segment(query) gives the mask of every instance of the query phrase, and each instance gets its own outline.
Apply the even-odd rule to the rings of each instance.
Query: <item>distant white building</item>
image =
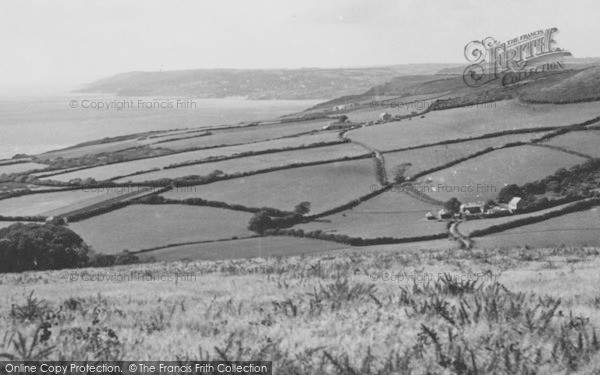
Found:
[[[508,204],[508,208],[510,213],[514,213],[522,209],[525,202],[519,197],[513,197]]]
[[[464,214],[482,214],[484,211],[485,202],[470,202],[470,203],[466,203],[461,205],[460,208],[460,212]]]

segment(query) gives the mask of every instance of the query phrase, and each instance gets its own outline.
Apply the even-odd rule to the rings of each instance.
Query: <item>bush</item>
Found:
[[[0,272],[19,272],[31,270],[44,270],[79,267],[87,264],[90,250],[81,237],[69,229],[63,226],[48,224],[43,225],[18,223],[0,230]]]

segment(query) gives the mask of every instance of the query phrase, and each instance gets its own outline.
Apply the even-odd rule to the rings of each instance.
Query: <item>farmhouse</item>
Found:
[[[462,204],[460,207],[460,213],[463,214],[469,215],[476,214],[481,214],[485,211],[484,210],[485,203],[480,201],[481,202],[473,202]]]
[[[519,197],[513,197],[508,204],[508,208],[510,213],[514,213],[518,211],[523,208],[525,202]]]
[[[441,209],[438,213],[438,218],[441,219],[447,219],[452,217],[452,214],[448,211],[445,209]]]

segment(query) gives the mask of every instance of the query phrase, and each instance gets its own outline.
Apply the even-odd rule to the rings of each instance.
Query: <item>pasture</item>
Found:
[[[598,158],[600,157],[600,132],[591,130],[586,131],[570,132],[561,136],[555,137],[544,143],[551,146],[561,147],[567,150],[574,151],[593,157]]]
[[[25,163],[18,163],[12,164],[0,165],[0,176],[4,174],[23,173],[30,171],[44,169],[49,166],[43,164],[31,162],[27,162]]]
[[[527,145],[498,150],[473,158],[427,176],[424,188],[426,194],[437,200],[444,201],[456,196],[461,202],[478,201],[484,201],[488,199],[495,199],[502,188],[507,185],[512,184],[520,185],[541,179],[553,173],[560,168],[568,168],[574,165],[583,163],[586,159],[564,152],[546,148]]]
[[[152,258],[158,261],[168,262],[182,260],[207,260],[230,259],[245,259],[265,257],[278,257],[299,255],[343,249],[347,248],[347,245],[340,244],[333,242],[304,238],[299,238],[283,236],[275,237],[263,237],[233,240],[187,245],[171,247],[164,249],[140,253],[136,254],[143,259]]]
[[[463,234],[468,236],[472,234],[473,231],[485,229],[494,226],[530,217],[537,217],[552,212],[559,211],[572,203],[568,203],[561,205],[546,209],[528,213],[505,216],[494,218],[471,220],[464,221],[459,224],[458,231]]]
[[[251,236],[255,234],[245,229],[252,215],[244,212],[205,207],[178,205],[131,205],[124,208],[68,225],[70,228],[81,236],[87,244],[91,246],[97,251],[109,254],[114,254],[126,249],[132,251],[188,242],[227,239],[235,236],[242,237]]]
[[[216,201],[221,201],[233,204],[240,204],[250,207],[271,207],[290,211],[300,202],[307,201],[311,203],[311,213],[319,213],[342,205],[371,192],[371,185],[376,183],[373,161],[369,159],[365,159],[289,169],[277,171],[203,185],[193,186],[162,194],[167,198],[173,199],[200,198]]]
[[[280,138],[319,130],[333,120],[324,119],[311,121],[292,122],[280,124],[262,124],[257,126],[247,127],[243,127],[221,130],[217,129],[213,130],[209,129],[212,133],[212,135],[200,137],[195,137],[167,142],[156,143],[155,146],[172,150],[181,150],[195,148],[200,148],[240,144],[258,142]]]
[[[582,122],[600,116],[600,107],[595,103],[567,104],[558,106],[542,104],[538,105],[527,105],[519,104],[514,101],[504,101],[477,107],[464,107],[426,113],[424,118],[416,118],[378,125],[369,126],[348,132],[347,136],[351,139],[368,145],[380,151],[387,151],[450,140],[476,137],[489,133],[527,128],[555,126],[563,126]]]
[[[105,165],[82,170],[69,172],[48,177],[48,179],[66,182],[76,178],[85,179],[90,177],[99,181],[111,179],[120,176],[142,171],[147,171],[156,168],[163,168],[170,165],[194,161],[203,160],[213,157],[226,157],[241,153],[252,151],[260,151],[314,144],[315,143],[335,141],[337,138],[337,133],[328,132],[304,136],[281,139],[250,144],[222,147],[179,153],[157,157],[143,159],[120,163]]]
[[[401,191],[387,191],[347,211],[318,219],[312,222],[295,226],[294,228],[302,229],[306,232],[318,230],[328,233],[347,235],[353,237],[371,238],[384,237],[404,238],[431,235],[446,232],[446,223],[435,220],[426,220],[425,216],[427,212],[437,213],[440,207],[424,202],[412,197]]]
[[[306,163],[333,160],[345,157],[352,157],[369,154],[369,151],[360,146],[353,144],[345,143],[339,145],[265,154],[208,163],[199,164],[151,172],[123,178],[116,180],[116,182],[140,182],[156,180],[166,178],[175,178],[193,175],[206,176],[216,170],[222,171],[226,174],[231,174],[249,172],[285,166],[298,163]]]
[[[403,175],[407,177],[412,176],[420,172],[444,165],[454,160],[458,160],[491,147],[496,148],[504,146],[506,144],[516,142],[528,142],[532,139],[542,136],[545,133],[529,133],[525,134],[517,134],[481,139],[449,144],[395,152],[383,153],[389,180],[393,180],[396,171],[396,167],[408,163],[412,164]]]
[[[18,197],[0,200],[0,215],[9,217],[14,216],[50,216],[68,213],[77,210],[109,200],[122,197],[124,199],[130,196],[125,194],[131,191],[122,192],[124,191],[114,189],[100,192],[93,189],[84,189],[45,193],[31,194]]]
[[[596,207],[589,210],[572,213],[537,223],[523,226],[505,231],[488,235],[487,236],[475,238],[475,247],[479,248],[500,247],[552,247],[567,246],[600,247],[600,208]]]

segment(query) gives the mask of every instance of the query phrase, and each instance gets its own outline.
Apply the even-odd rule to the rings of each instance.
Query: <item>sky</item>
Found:
[[[50,86],[54,85],[75,86],[123,72],[215,68],[277,68],[374,66],[419,63],[465,63],[463,50],[467,43],[490,36],[505,41],[536,30],[556,27],[560,30],[556,37],[559,46],[569,51],[576,57],[600,57],[600,0],[557,1],[553,0],[294,0],[100,0],[0,0],[0,87]]]

